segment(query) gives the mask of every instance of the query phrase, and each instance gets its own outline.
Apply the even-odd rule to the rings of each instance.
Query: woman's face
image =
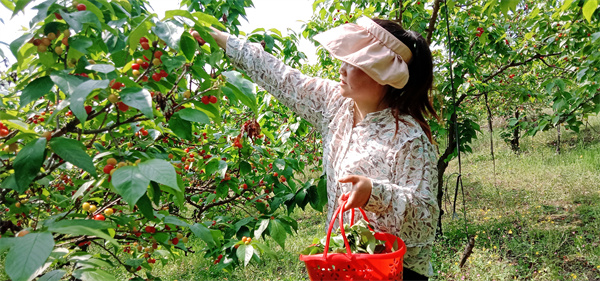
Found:
[[[343,61],[339,71],[340,75],[340,83],[341,95],[348,98],[352,98],[357,102],[379,103],[385,94],[385,86],[378,83],[359,68],[345,62]]]

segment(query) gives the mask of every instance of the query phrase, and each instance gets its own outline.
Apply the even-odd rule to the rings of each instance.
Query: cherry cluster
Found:
[[[218,100],[216,96],[211,95],[209,96],[204,96],[201,98],[201,102],[207,105],[210,103],[214,104],[217,103]]]
[[[480,27],[477,28],[478,33],[476,35],[477,37],[481,37],[484,31],[484,28]]]

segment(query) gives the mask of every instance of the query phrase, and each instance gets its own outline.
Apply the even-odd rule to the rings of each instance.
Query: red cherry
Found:
[[[210,96],[210,100],[209,98],[210,103],[217,103],[217,97],[215,96]]]
[[[147,50],[151,49],[150,48],[150,46],[148,42],[145,42],[141,43],[141,45],[142,49]]]
[[[93,219],[96,220],[106,221],[105,220],[105,219],[104,215],[100,214],[96,214],[98,215],[95,215]]]
[[[61,15],[58,13],[54,13],[55,17],[59,20],[62,20],[63,19]]]
[[[4,137],[8,135],[9,133],[8,129],[4,128],[0,129],[0,137]]]
[[[127,111],[129,108],[129,106],[122,102],[118,102],[117,105],[118,109],[122,111],[123,112]]]
[[[146,130],[140,130],[142,135],[145,136],[149,135],[148,134],[148,131]]]
[[[151,226],[146,226],[145,229],[145,231],[151,234],[154,234],[156,232],[156,228]]]
[[[87,114],[90,114],[92,110],[92,106],[88,106],[90,105],[86,106],[85,105],[85,110]]]
[[[172,239],[172,243],[173,245],[177,245],[179,241],[179,239],[175,237],[175,238]]]
[[[161,76],[159,73],[155,73],[152,75],[152,79],[157,82],[160,81],[162,77]]]
[[[147,43],[150,41],[145,37],[141,37],[139,41],[141,45],[141,43]]]
[[[85,4],[78,4],[77,6],[77,10],[79,11],[83,11],[87,9],[85,8],[87,8]]]
[[[114,169],[114,165],[108,164],[103,168],[103,172],[106,174],[110,174],[110,172]]]
[[[163,54],[162,51],[158,50],[154,53],[154,57],[158,58],[159,60]]]
[[[210,103],[210,97],[208,96],[204,96],[201,98],[201,102],[207,105]]]
[[[168,77],[168,73],[166,73],[166,71],[161,69],[160,73],[159,73],[161,77],[166,77],[164,78]]]
[[[135,63],[133,64],[132,64],[131,68],[135,70],[139,70],[140,68],[140,64]]]
[[[149,67],[149,63],[147,62],[143,62],[141,65],[141,66],[143,69],[147,69]]]

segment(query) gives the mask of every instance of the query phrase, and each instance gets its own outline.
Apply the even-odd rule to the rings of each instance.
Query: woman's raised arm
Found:
[[[234,65],[245,71],[255,82],[277,98],[278,100],[321,130],[326,116],[330,115],[336,110],[340,108],[342,103],[345,99],[339,93],[339,83],[334,81],[320,78],[311,77],[303,74],[298,70],[288,66],[272,55],[263,50],[260,44],[252,43],[242,40],[223,32],[216,30],[211,34],[220,46],[226,50],[226,54],[230,57]]]

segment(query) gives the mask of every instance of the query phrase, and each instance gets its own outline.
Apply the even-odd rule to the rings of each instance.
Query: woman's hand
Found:
[[[228,37],[229,39],[230,34],[221,31],[214,28],[215,27],[209,27],[211,28],[211,32],[209,33],[214,39],[217,43],[222,49],[226,50],[226,45]]]
[[[349,210],[354,208],[363,207],[368,201],[370,197],[373,186],[371,180],[367,177],[356,175],[349,175],[337,180],[341,183],[352,183],[352,189],[349,193],[342,194],[338,200],[338,204],[342,205],[344,201],[347,201],[346,205],[343,211]]]

